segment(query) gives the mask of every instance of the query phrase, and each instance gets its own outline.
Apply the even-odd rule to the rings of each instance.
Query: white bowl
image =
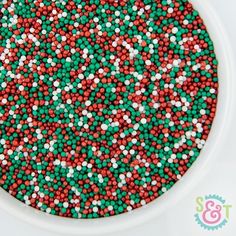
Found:
[[[204,20],[215,46],[215,50],[219,61],[219,92],[216,116],[209,136],[205,146],[201,152],[197,160],[182,178],[166,193],[157,199],[145,206],[128,213],[105,218],[93,219],[74,219],[66,218],[50,215],[26,206],[22,203],[0,188],[0,207],[11,214],[29,223],[43,228],[52,231],[69,235],[92,235],[108,233],[125,229],[142,223],[160,215],[165,209],[165,212],[194,187],[196,184],[204,175],[208,171],[211,164],[214,160],[214,156],[221,147],[220,142],[226,132],[227,126],[229,123],[230,115],[232,87],[232,59],[230,47],[225,33],[217,16],[206,1],[198,0],[192,0],[195,9],[199,10],[201,16]]]

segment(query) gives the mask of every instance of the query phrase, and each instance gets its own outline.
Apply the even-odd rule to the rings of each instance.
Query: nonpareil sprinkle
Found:
[[[218,89],[217,62],[212,41],[199,14],[187,0],[12,0],[0,0],[0,186],[13,196],[28,205],[54,215],[77,218],[95,218],[120,214],[137,208],[149,203],[170,189],[184,174],[197,158],[206,141],[215,115]]]

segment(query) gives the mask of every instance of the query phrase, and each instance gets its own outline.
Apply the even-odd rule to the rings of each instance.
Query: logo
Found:
[[[197,223],[203,228],[207,230],[216,230],[222,228],[229,220],[229,216],[230,208],[233,206],[225,203],[227,202],[220,196],[216,195],[207,195],[204,197],[200,196],[196,198],[196,213],[194,216]]]

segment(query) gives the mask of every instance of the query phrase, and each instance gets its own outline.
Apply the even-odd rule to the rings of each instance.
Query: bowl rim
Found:
[[[0,188],[0,208],[14,216],[26,222],[53,232],[62,233],[69,235],[95,235],[115,232],[139,225],[161,215],[166,210],[173,206],[184,196],[194,188],[197,184],[210,169],[210,162],[221,147],[220,140],[225,139],[230,122],[230,113],[232,105],[232,100],[231,98],[233,85],[233,59],[231,47],[226,33],[217,15],[208,2],[200,0],[191,0],[195,9],[199,11],[200,15],[204,20],[212,40],[213,40],[216,54],[219,61],[218,73],[220,78],[224,78],[224,80],[219,79],[219,88],[217,110],[212,127],[204,148],[202,149],[197,161],[195,161],[191,167],[177,183],[169,190],[157,199],[142,207],[130,212],[110,217],[94,219],[74,219],[50,215],[35,209],[27,206]],[[197,174],[201,168],[201,177]]]

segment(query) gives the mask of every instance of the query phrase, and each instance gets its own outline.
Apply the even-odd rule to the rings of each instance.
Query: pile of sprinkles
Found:
[[[133,210],[147,204],[160,196],[173,186],[184,174],[197,158],[206,141],[215,115],[218,89],[217,62],[212,41],[199,14],[187,0],[20,0],[0,0],[0,186],[17,199],[32,207],[54,215],[76,218],[95,218],[115,215]]]

